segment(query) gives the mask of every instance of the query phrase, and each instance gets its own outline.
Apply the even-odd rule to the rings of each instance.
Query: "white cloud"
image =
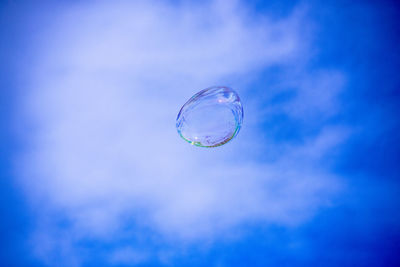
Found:
[[[34,206],[40,208],[39,213],[43,227],[38,227],[37,240],[47,240],[48,247],[40,250],[40,256],[51,254],[58,241],[51,238],[50,228],[68,232],[68,253],[73,254],[73,244],[81,239],[90,238],[108,242],[122,233],[132,233],[125,228],[134,220],[136,227],[145,227],[161,237],[176,242],[193,242],[219,239],[248,222],[266,224],[296,225],[311,217],[320,206],[329,204],[331,197],[340,187],[340,181],[318,165],[318,160],[343,139],[344,131],[338,128],[329,128],[300,145],[279,147],[280,155],[271,160],[263,161],[257,158],[269,147],[257,140],[260,131],[251,111],[263,109],[262,103],[245,108],[244,127],[236,139],[227,145],[216,149],[204,149],[190,146],[180,139],[175,129],[175,119],[180,106],[196,91],[212,85],[227,82],[241,92],[248,90],[252,74],[270,66],[295,64],[299,69],[308,52],[301,30],[307,23],[302,9],[293,12],[289,17],[274,21],[253,14],[241,5],[222,2],[192,6],[170,6],[159,3],[121,3],[79,4],[64,7],[50,31],[44,31],[34,49],[37,59],[29,74],[31,82],[23,102],[24,118],[36,127],[27,137],[30,145],[19,161],[21,180]],[[321,70],[317,80],[325,93],[301,89],[312,86],[312,78],[301,75],[297,98],[281,107],[288,114],[308,102],[307,111],[330,115],[336,108],[335,99],[342,86],[342,76]],[[137,254],[128,248],[121,248],[111,255],[111,262],[147,260],[148,254]],[[59,227],[57,219],[47,217],[53,213],[69,222]],[[328,81],[336,83],[333,91]],[[79,265],[79,255],[77,260],[70,264]]]

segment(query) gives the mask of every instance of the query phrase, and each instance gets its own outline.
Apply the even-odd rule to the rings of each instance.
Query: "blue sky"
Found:
[[[400,29],[398,21],[400,10],[394,1],[210,1],[202,3],[179,1],[130,2],[80,1],[42,2],[4,1],[0,4],[0,107],[2,115],[0,119],[0,261],[2,266],[352,266],[399,266],[400,216],[398,212],[399,196],[399,107]],[[175,119],[181,105],[196,92],[213,85],[232,86],[241,96],[245,115],[241,132],[233,141],[219,148],[205,149],[190,146],[178,137],[175,127]]]

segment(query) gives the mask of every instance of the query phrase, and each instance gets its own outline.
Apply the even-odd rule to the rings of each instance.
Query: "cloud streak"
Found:
[[[52,28],[43,32],[33,49],[38,58],[29,73],[30,81],[26,96],[22,99],[23,117],[35,130],[25,137],[29,145],[18,161],[20,179],[34,207],[40,207],[38,227],[33,240],[43,245],[36,246],[37,253],[50,264],[57,260],[54,249],[62,247],[61,258],[73,259],[69,264],[80,265],[85,259],[78,255],[76,244],[87,239],[110,243],[125,235],[135,236],[135,231],[146,229],[165,241],[186,244],[223,239],[247,224],[295,226],[309,219],[321,206],[328,205],[343,185],[341,180],[320,164],[321,159],[346,137],[347,131],[339,127],[327,126],[297,144],[278,144],[259,127],[265,118],[279,112],[300,121],[312,113],[328,117],[338,111],[337,97],[346,80],[340,72],[332,70],[319,70],[317,75],[306,75],[306,64],[310,45],[302,39],[307,33],[303,28],[308,25],[305,8],[295,9],[288,17],[273,21],[253,13],[240,3],[232,4],[224,1],[193,6],[172,6],[159,3],[131,3],[122,1],[117,4],[78,4],[62,7]],[[212,150],[193,147],[179,139],[173,124],[180,105],[195,92],[215,84],[227,84],[244,95],[245,120],[242,131],[236,139],[226,146]],[[298,68],[296,79],[287,79],[276,87],[259,86],[254,94],[250,85],[264,68],[277,67]],[[110,263],[139,263],[149,258],[148,253],[119,245],[109,256]],[[266,94],[271,98],[292,86],[295,95],[275,109],[267,109],[256,93]],[[270,159],[262,159],[263,154],[271,155]],[[56,236],[65,236],[62,242]]]

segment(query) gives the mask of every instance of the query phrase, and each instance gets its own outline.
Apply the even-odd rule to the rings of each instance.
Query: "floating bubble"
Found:
[[[243,109],[238,95],[235,91],[228,87],[220,86],[216,86],[205,89],[192,96],[182,107],[176,119],[176,125],[178,132],[182,138],[193,145],[204,147],[215,147],[223,145],[233,139],[239,133],[243,118]]]

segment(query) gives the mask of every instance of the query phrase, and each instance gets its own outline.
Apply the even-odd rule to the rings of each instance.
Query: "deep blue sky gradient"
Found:
[[[347,124],[358,127],[359,131],[325,160],[331,171],[347,178],[348,190],[340,196],[335,207],[326,207],[305,224],[297,227],[287,228],[272,225],[267,227],[254,226],[245,239],[233,242],[222,241],[208,250],[192,247],[182,252],[173,266],[213,266],[221,262],[230,266],[400,266],[400,214],[398,210],[400,202],[400,74],[400,6],[394,1],[309,1],[311,18],[318,32],[314,42],[319,49],[308,67],[310,71],[321,67],[341,69],[349,75],[346,89],[340,96],[343,105],[339,114],[330,119],[329,123]],[[35,30],[46,26],[45,19],[54,4],[44,2],[34,5],[17,1],[1,1],[0,9],[0,122],[0,266],[43,266],[41,262],[32,256],[28,239],[33,226],[34,216],[17,183],[13,169],[14,156],[24,144],[18,137],[16,130],[19,122],[14,120],[17,109],[16,100],[23,93],[20,89],[25,75],[18,70],[28,67],[30,60],[28,39],[34,38]],[[300,125],[278,114],[272,118],[267,118],[263,125],[278,142],[298,142],[320,128],[326,121],[307,121]],[[298,1],[254,1],[249,5],[257,12],[279,17],[288,13]],[[90,256],[110,248],[105,245],[89,242],[82,242],[82,247]],[[256,86],[268,81],[273,83],[274,75],[279,75],[280,69],[268,71],[255,82]],[[94,256],[85,266],[102,266],[103,260]],[[151,248],[155,243],[143,241],[141,246]],[[155,261],[142,266],[158,266],[159,262]],[[278,102],[291,95],[282,95]],[[42,17],[39,23],[36,17]]]

